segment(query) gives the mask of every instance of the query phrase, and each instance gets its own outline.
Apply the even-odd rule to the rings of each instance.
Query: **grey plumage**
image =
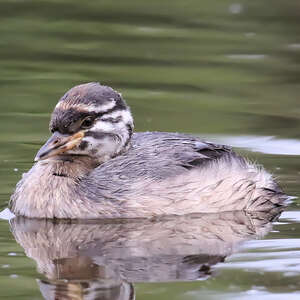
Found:
[[[133,135],[131,149],[124,154],[112,160],[105,163],[100,167],[95,169],[90,175],[92,177],[102,176],[103,172],[107,175],[126,175],[129,166],[130,168],[129,178],[136,179],[142,176],[149,178],[162,180],[174,175],[178,175],[196,167],[200,167],[211,160],[221,158],[222,156],[235,155],[231,148],[201,141],[200,139],[189,135],[175,133],[155,132],[146,132],[144,133],[136,133]]]
[[[133,122],[129,109],[119,94],[110,88],[93,83],[73,87],[58,103],[52,115],[50,127],[54,134],[37,154],[38,161],[17,185],[16,191],[11,199],[11,207],[14,213],[30,217],[65,218],[120,218],[151,217],[160,215],[183,214],[198,212],[214,212],[238,210],[255,211],[267,210],[283,204],[286,198],[270,174],[233,152],[231,148],[203,141],[193,136],[175,133],[149,132],[132,134]]]

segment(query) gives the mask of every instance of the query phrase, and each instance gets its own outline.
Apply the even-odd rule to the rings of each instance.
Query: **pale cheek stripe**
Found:
[[[70,104],[66,102],[62,101],[58,102],[55,108],[63,109],[67,110],[66,109],[74,108],[72,109],[84,110],[88,112],[100,113],[103,112],[107,111],[115,107],[116,103],[115,101],[108,102],[107,104],[99,106],[92,105],[78,104]]]
[[[123,111],[115,111],[111,113],[103,115],[103,119],[109,118],[116,119],[119,117],[122,117],[122,122],[126,124],[129,123],[133,123],[133,119],[131,114],[130,111],[126,110],[121,110]]]
[[[110,132],[114,131],[115,127],[116,128],[113,124],[106,122],[101,121],[97,121],[95,125],[92,128],[92,130],[97,131],[97,130],[101,131]]]

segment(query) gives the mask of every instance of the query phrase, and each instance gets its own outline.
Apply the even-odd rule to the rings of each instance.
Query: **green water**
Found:
[[[6,1],[0,0],[0,121],[0,209],[5,208],[15,185],[22,173],[30,168],[35,153],[48,136],[48,123],[51,111],[61,95],[72,86],[83,82],[96,81],[110,85],[122,93],[134,114],[136,131],[154,130],[188,132],[239,147],[238,151],[261,164],[278,178],[279,183],[289,195],[299,197],[300,151],[299,125],[300,107],[299,97],[300,87],[300,13],[298,1],[263,0],[234,2],[225,0],[147,1],[142,0],[116,1]],[[165,253],[149,253],[142,266],[131,257],[140,257],[138,251],[146,251],[148,244],[137,245],[129,237],[130,245],[120,243],[134,255],[123,258],[124,252],[114,253],[117,246],[103,243],[111,257],[105,263],[114,265],[114,284],[122,284],[126,293],[124,300],[133,288],[137,299],[282,299],[287,295],[291,300],[300,298],[300,220],[299,199],[295,198],[267,235],[260,239],[251,233],[245,236],[242,228],[240,233],[246,241],[237,243],[232,251],[210,257],[201,246],[204,240],[199,232],[198,252],[180,252],[164,258]],[[64,277],[48,279],[50,273],[36,268],[40,262],[34,253],[29,251],[19,227],[2,220],[0,226],[0,299],[42,299],[43,287],[59,285]],[[181,255],[201,253],[201,271],[198,277],[186,275],[171,276],[174,272],[180,274],[184,267],[179,262]],[[148,236],[151,232],[146,225],[143,232],[139,224],[130,228],[130,236]],[[74,274],[79,274],[80,263],[71,260],[67,266],[74,265]],[[106,294],[105,299],[118,299],[118,285],[117,291]],[[113,226],[105,233],[113,231],[118,242],[118,231]],[[176,249],[176,242],[171,246],[165,243],[163,249]],[[18,244],[10,230],[19,232]],[[49,241],[55,251],[56,242],[49,236]],[[164,237],[156,239],[161,248]],[[188,234],[191,229],[187,227],[180,230]],[[52,283],[41,285],[36,279]],[[74,275],[72,279],[77,283],[81,280]],[[125,226],[121,234],[129,234]],[[99,240],[102,231],[96,228]],[[82,238],[83,245],[91,241]],[[54,233],[61,228],[55,226]],[[143,270],[141,276],[136,270]]]

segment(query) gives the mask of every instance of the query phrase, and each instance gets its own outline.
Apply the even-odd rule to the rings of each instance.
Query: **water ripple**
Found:
[[[252,135],[238,136],[215,135],[213,136],[209,136],[209,138],[218,142],[230,145],[234,147],[243,148],[256,152],[259,152],[267,154],[288,155],[300,155],[300,140],[294,139],[281,139],[274,136],[256,136]]]

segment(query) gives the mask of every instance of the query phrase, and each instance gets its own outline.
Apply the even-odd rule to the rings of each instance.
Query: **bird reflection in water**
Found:
[[[65,221],[37,220],[19,217],[11,220],[11,229],[18,243],[24,248],[26,255],[36,261],[38,270],[47,278],[38,281],[41,292],[45,299],[96,299],[127,300],[135,298],[133,283],[141,282],[189,281],[208,278],[216,275],[212,267],[219,262],[223,262],[226,257],[237,251],[242,242],[251,239],[262,237],[271,229],[272,222],[278,218],[279,209],[267,212],[247,213],[243,211],[213,214],[202,214],[172,217],[154,220],[133,220],[89,221],[70,223]]]

